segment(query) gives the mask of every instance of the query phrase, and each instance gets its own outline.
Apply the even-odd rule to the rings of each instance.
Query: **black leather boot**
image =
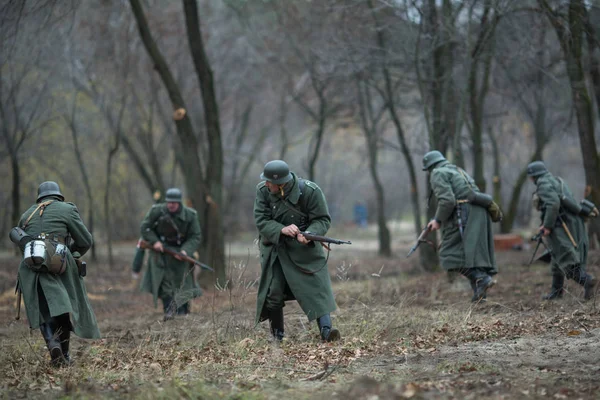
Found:
[[[56,318],[60,326],[59,329],[59,337],[63,356],[66,361],[67,365],[70,365],[72,362],[69,351],[70,339],[70,334],[72,327],[70,320],[69,314],[63,314]]]
[[[584,287],[584,300],[590,300],[595,296],[597,280],[593,277],[587,273],[583,273],[580,278],[578,282],[580,284]]]
[[[277,341],[282,341],[284,337],[284,321],[283,310],[284,309],[280,308],[276,310],[269,310],[270,329],[273,336]]]
[[[161,299],[163,303],[163,308],[164,314],[163,321],[167,321],[173,319],[177,311],[177,308],[175,303],[171,297],[165,297]]]
[[[40,325],[40,330],[43,336],[48,348],[50,354],[51,360],[51,364],[56,367],[66,365],[66,360],[63,355],[61,344],[59,340],[59,337],[56,331],[56,323],[55,318],[51,318],[50,320]]]
[[[338,329],[332,328],[332,324],[330,314],[325,314],[317,319],[317,322],[321,336],[322,340],[328,342],[337,341],[341,339],[341,335]]]
[[[487,290],[494,286],[496,282],[487,274],[477,278],[474,283],[475,285],[475,290],[474,295],[472,299],[473,302],[477,302],[484,301],[487,297]]]
[[[185,315],[189,314],[189,303],[186,303],[178,308],[177,309],[177,315]]]
[[[552,287],[550,292],[542,297],[543,300],[552,300],[562,298],[564,290],[563,291],[564,283],[564,279],[565,279],[564,275],[553,275],[552,280]]]
[[[473,295],[471,300],[472,302],[483,301],[487,301],[487,293],[484,294],[482,298],[478,300],[477,296],[477,292],[476,281],[474,280],[470,280],[470,284],[473,291]]]

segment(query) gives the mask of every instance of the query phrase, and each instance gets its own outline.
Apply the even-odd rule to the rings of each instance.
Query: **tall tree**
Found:
[[[554,10],[546,0],[537,0],[540,6],[553,26],[562,49],[571,88],[571,95],[577,119],[579,138],[587,186],[589,187],[590,196],[593,202],[600,205],[600,159],[594,133],[594,114],[592,97],[589,92],[584,65],[585,24],[588,19],[588,14],[584,0],[569,0],[567,12],[562,12],[562,6]]]
[[[197,5],[195,0],[187,0],[183,1],[190,50],[202,92],[206,130],[208,137],[208,162],[204,173],[199,153],[199,143],[180,89],[163,55],[151,34],[148,22],[139,0],[130,0],[130,4],[138,25],[141,39],[168,93],[174,112],[174,118],[181,147],[185,185],[194,205],[198,210],[204,238],[202,249],[208,263],[214,266],[216,273],[215,277],[219,284],[225,285],[226,270],[221,212],[222,200],[222,169],[223,165],[219,113],[213,81],[213,74],[205,52],[200,27]]]

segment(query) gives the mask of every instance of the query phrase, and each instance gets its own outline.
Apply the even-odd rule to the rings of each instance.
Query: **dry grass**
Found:
[[[290,304],[285,309],[287,337],[281,345],[270,341],[266,322],[254,328],[257,269],[253,258],[230,260],[232,289],[208,290],[203,297],[194,300],[191,315],[164,323],[147,295],[136,293],[128,282],[127,259],[112,269],[91,272],[87,282],[104,339],[95,341],[73,340],[74,367],[58,370],[50,368],[41,335],[12,320],[13,297],[0,295],[1,346],[0,375],[0,397],[15,398],[69,397],[80,398],[230,398],[234,399],[291,398],[470,398],[598,398],[597,380],[599,351],[600,315],[594,302],[581,303],[581,290],[570,282],[568,298],[556,303],[542,303],[538,297],[550,286],[547,267],[526,268],[519,266],[528,254],[500,255],[502,266],[499,285],[493,289],[486,304],[471,305],[469,289],[461,277],[451,284],[445,274],[423,275],[412,272],[411,266],[398,260],[353,257],[330,260],[339,309],[333,317],[344,338],[340,343],[321,344],[315,323],[308,324],[298,305]]]

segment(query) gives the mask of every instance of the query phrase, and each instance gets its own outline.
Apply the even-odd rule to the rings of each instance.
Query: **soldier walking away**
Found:
[[[39,186],[37,200],[21,217],[18,227],[13,228],[10,235],[11,240],[19,246],[24,255],[19,267],[17,287],[22,294],[30,327],[34,329],[39,327],[50,354],[52,366],[65,366],[71,363],[69,348],[71,331],[81,338],[96,339],[100,337],[96,319],[88,298],[83,278],[85,271],[80,268],[81,263],[78,259],[88,251],[92,244],[92,236],[82,221],[77,208],[73,203],[64,202],[64,198],[57,183],[48,180]]]
[[[442,228],[442,240],[439,252],[442,267],[447,271],[457,272],[469,279],[473,291],[472,302],[478,302],[486,299],[488,289],[496,283],[491,277],[497,273],[492,228],[492,221],[490,214],[493,208],[499,214],[499,209],[492,201],[490,196],[480,192],[473,179],[462,169],[448,162],[444,156],[438,151],[430,151],[423,156],[423,170],[428,172],[432,194],[437,198],[437,208],[435,216],[428,224],[428,228],[433,231]]]
[[[564,277],[572,279],[584,287],[584,298],[587,300],[593,297],[596,280],[586,272],[588,245],[588,238],[584,222],[585,213],[581,205],[577,204],[569,188],[562,178],[553,176],[542,161],[536,161],[529,164],[527,168],[528,175],[537,187],[534,196],[534,207],[541,212],[541,225],[538,229],[546,239],[551,254],[552,272],[552,287],[550,292],[542,297],[546,300],[551,300],[563,297],[564,289]]]
[[[148,262],[148,267],[141,282],[141,291],[152,293],[155,307],[159,297],[162,301],[165,321],[173,318],[175,314],[184,315],[189,313],[189,300],[201,295],[202,291],[193,278],[192,265],[173,256],[163,253],[165,247],[190,256],[196,251],[201,242],[201,231],[196,210],[182,205],[182,192],[176,188],[166,190],[165,202],[154,205],[148,212],[141,224],[141,235],[144,240],[150,243],[152,250]],[[133,278],[137,278],[135,270]]]
[[[316,319],[322,340],[333,341],[340,339],[340,332],[332,326],[330,313],[336,309],[325,253],[320,243],[307,240],[300,232],[308,232],[318,235],[325,235],[331,224],[331,219],[324,194],[316,184],[310,181],[301,179],[289,170],[288,164],[281,160],[274,160],[267,163],[260,178],[264,180],[258,184],[254,207],[254,218],[258,230],[261,261],[261,275],[257,299],[256,323],[269,319],[272,336],[279,341],[284,338],[284,322],[283,309],[285,301],[296,300],[310,321]]]

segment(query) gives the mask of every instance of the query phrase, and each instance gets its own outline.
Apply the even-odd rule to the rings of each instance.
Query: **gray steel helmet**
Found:
[[[37,194],[38,192],[37,201],[43,198],[52,195],[59,196],[61,200],[64,201],[64,197],[60,191],[59,185],[53,181],[46,181],[39,185]]]
[[[281,160],[273,160],[265,164],[263,173],[260,176],[261,179],[268,181],[274,184],[280,185],[286,183],[292,179],[289,167],[287,163]]]
[[[176,188],[171,188],[166,191],[165,197],[165,201],[168,202],[175,202],[182,203],[182,193],[180,189]]]
[[[424,155],[423,160],[423,171],[426,171],[431,167],[440,162],[445,161],[446,161],[446,159],[442,154],[442,153],[436,150],[428,152]]]
[[[543,161],[535,161],[531,163],[530,163],[527,168],[527,175],[531,177],[536,177],[544,174],[548,172],[548,171]]]

